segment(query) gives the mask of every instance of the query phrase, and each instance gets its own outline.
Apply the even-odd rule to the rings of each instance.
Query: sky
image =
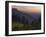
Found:
[[[41,9],[41,6],[12,6],[12,8],[16,8],[19,12],[20,11],[28,13],[40,13]]]

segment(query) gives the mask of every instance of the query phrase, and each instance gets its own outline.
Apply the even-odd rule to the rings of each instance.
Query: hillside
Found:
[[[30,14],[29,13],[28,14],[17,10],[17,9],[14,8],[12,9],[12,20],[13,20],[13,22],[18,22],[20,26],[21,24],[24,24],[24,25],[30,25],[31,26],[31,25],[33,26],[32,24],[34,21],[37,21],[35,23],[37,22],[37,23],[39,23],[39,20],[41,18],[41,14],[37,14],[37,13],[33,14],[33,13],[30,13]],[[39,25],[39,26],[41,26]],[[20,23],[19,22],[20,22]],[[18,26],[18,25],[17,25]],[[31,29],[31,28],[30,28]]]

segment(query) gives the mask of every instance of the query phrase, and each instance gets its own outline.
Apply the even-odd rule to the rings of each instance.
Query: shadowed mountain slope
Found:
[[[32,22],[32,21],[36,20],[34,21],[39,21],[40,18],[41,20],[41,14],[34,13],[36,14],[30,13],[31,14],[24,13],[20,11],[16,10],[18,9],[12,8],[12,21],[18,21],[24,23],[31,24]]]

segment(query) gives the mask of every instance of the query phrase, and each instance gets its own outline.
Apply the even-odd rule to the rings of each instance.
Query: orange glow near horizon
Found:
[[[39,6],[13,6],[13,8],[15,8],[20,11],[28,13],[32,13],[30,12],[35,13],[37,13],[35,12],[40,13],[41,11],[41,7]]]

